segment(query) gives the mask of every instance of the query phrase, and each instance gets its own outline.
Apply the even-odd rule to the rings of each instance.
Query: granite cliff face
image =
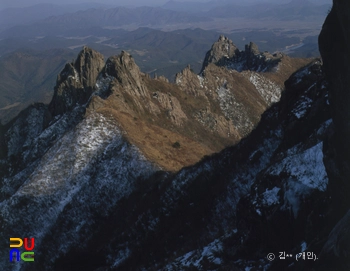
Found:
[[[138,67],[128,53],[122,50],[122,53],[118,56],[111,57],[107,60],[106,65],[104,71],[105,76],[109,75],[115,77],[119,84],[121,88],[125,88],[128,91],[136,96],[141,97],[147,97],[148,95],[147,91],[142,83],[141,73]]]
[[[343,217],[331,232],[322,251],[323,261],[323,270],[334,266],[339,270],[346,270],[350,268],[349,251],[350,251],[349,234],[350,223],[348,211],[350,207],[349,195],[350,191],[350,144],[348,139],[350,135],[350,109],[349,111],[350,97],[349,87],[350,81],[350,67],[349,63],[350,57],[350,3],[346,1],[334,0],[332,9],[328,15],[319,38],[319,47],[323,59],[325,72],[329,81],[330,99],[334,126],[329,135],[326,160],[328,173],[331,177],[330,188],[330,193],[333,199],[331,209],[336,221]]]
[[[82,104],[86,103],[95,89],[96,81],[98,76],[105,64],[103,55],[86,47],[85,46],[74,63],[67,63],[63,70],[57,78],[56,86],[54,92],[54,96],[49,106],[50,111],[54,117],[55,116],[64,113],[69,110],[71,110],[78,104]]]
[[[219,65],[223,65],[230,59],[234,57],[239,53],[239,49],[233,43],[233,42],[226,37],[222,35],[221,35],[217,42],[214,43],[211,49],[207,53],[204,60],[202,70],[203,71],[206,66],[210,63],[213,63]]]

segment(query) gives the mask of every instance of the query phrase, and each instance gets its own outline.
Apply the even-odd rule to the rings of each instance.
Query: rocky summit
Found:
[[[206,54],[205,59],[203,63],[202,72],[204,71],[207,66],[211,63],[213,63],[219,66],[226,66],[227,68],[236,70],[240,72],[244,70],[251,70],[255,71],[260,72],[272,71],[277,65],[283,56],[283,55],[279,53],[272,55],[267,52],[260,52],[257,45],[252,42],[245,46],[245,51],[240,51],[233,43],[233,42],[226,37],[221,35],[219,39]]]
[[[196,75],[189,66],[177,74],[175,85],[162,78],[152,78],[141,72],[131,55],[125,52],[106,60],[97,52],[85,46],[73,63],[68,63],[58,77],[50,105],[33,104],[4,126],[0,126],[0,210],[1,240],[7,240],[11,237],[35,237],[35,263],[8,262],[9,250],[0,250],[0,266],[5,270],[274,270],[349,270],[349,202],[347,198],[349,169],[347,130],[349,120],[347,107],[348,41],[350,36],[347,25],[350,6],[343,1],[334,0],[334,5],[324,25],[320,39],[321,59],[294,59],[281,54],[261,53],[252,42],[241,52],[223,35],[207,54],[201,74]]]
[[[104,57],[99,53],[91,49],[84,47],[82,51],[79,54],[75,62],[66,64],[62,72],[58,75],[53,98],[49,106],[50,111],[53,116],[56,116],[74,108],[78,104],[83,104],[87,102],[93,92],[96,88],[96,81],[99,74],[104,66]]]

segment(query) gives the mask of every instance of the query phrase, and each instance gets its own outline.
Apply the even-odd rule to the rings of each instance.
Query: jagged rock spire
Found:
[[[267,71],[271,71],[278,63],[283,55],[272,55],[268,53],[263,53],[259,51],[258,47],[255,43],[251,42],[245,46],[245,51],[240,51],[233,43],[233,42],[226,37],[221,35],[218,41],[214,43],[211,49],[207,53],[200,73],[202,73],[205,69],[210,63],[214,64],[218,66],[222,66],[239,71],[240,72],[244,70],[251,70],[260,72]]]
[[[201,72],[210,64],[208,63],[212,63],[220,65],[226,60],[234,57],[239,51],[237,47],[233,43],[233,42],[223,35],[220,35],[218,41],[214,43],[211,49],[207,53],[204,60]]]
[[[97,78],[99,74],[102,70],[104,65],[104,58],[102,54],[89,48],[84,46],[74,63],[67,63],[62,71],[58,76],[54,90],[54,95],[49,107],[50,111],[53,116],[61,114],[73,108],[77,103],[80,104],[86,103],[94,90]]]
[[[257,45],[255,43],[251,42],[249,44],[245,45],[245,52],[248,54],[256,55],[261,53],[260,52]]]
[[[109,57],[104,68],[103,72],[105,76],[111,76],[115,77],[121,86],[126,90],[130,92],[130,94],[138,96],[147,96],[146,87],[142,84],[141,73],[139,68],[136,64],[133,58],[130,54],[123,50],[120,55],[116,56]]]

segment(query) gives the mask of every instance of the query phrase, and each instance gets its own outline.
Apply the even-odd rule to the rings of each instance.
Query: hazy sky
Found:
[[[164,4],[169,0],[113,0],[102,0],[98,1],[76,0],[59,0],[61,1],[53,0],[0,0],[0,8],[9,7],[14,7],[29,6],[35,4],[41,3],[64,4],[75,4],[80,3],[91,2],[109,4],[116,6],[123,5],[160,5]],[[193,1],[200,2],[206,2],[209,0],[195,0]]]
[[[160,5],[164,4],[170,0],[102,0],[98,1],[76,0],[58,0],[60,1],[54,0],[0,0],[0,9],[11,7],[21,7],[28,6],[40,3],[64,4],[77,4],[81,3],[90,2],[102,3],[111,5],[115,6],[126,5],[133,5],[138,6],[142,5],[144,6],[149,5],[153,6]],[[292,1],[290,0],[255,0],[257,2],[267,2],[284,3]],[[207,2],[210,0],[176,0],[182,2],[189,2],[187,1],[196,2]],[[333,0],[311,0],[312,2],[327,3],[331,3]],[[245,0],[245,2],[253,2],[254,0]]]

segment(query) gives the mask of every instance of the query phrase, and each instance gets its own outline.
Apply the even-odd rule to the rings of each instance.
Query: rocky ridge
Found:
[[[243,270],[247,267],[262,270],[284,270],[291,262],[270,263],[266,257],[267,253],[285,249],[295,254],[313,247],[312,240],[321,236],[322,230],[312,230],[325,221],[324,211],[330,200],[327,194],[328,176],[323,161],[323,142],[332,124],[329,107],[327,83],[324,78],[319,60],[294,74],[288,81],[280,103],[274,104],[264,115],[259,125],[249,136],[236,146],[227,149],[216,155],[208,157],[193,167],[185,168],[173,176],[158,172],[150,178],[154,183],[147,188],[140,184],[120,205],[116,205],[105,223],[100,223],[89,243],[103,250],[94,250],[99,259],[87,261],[86,265],[107,265],[116,270],[130,269],[135,270],[185,270],[191,268],[197,270],[220,270],[224,268],[231,270]],[[84,248],[72,251],[58,260],[58,266],[62,269],[66,269],[78,260],[84,258]],[[46,240],[51,242],[60,239],[58,229],[64,228],[66,233],[72,231],[65,221],[67,215],[62,215],[55,225],[56,235]],[[300,265],[294,265],[291,270],[300,270]],[[103,241],[107,234],[112,240]],[[313,249],[318,256],[320,250]],[[109,255],[107,259],[101,255]],[[124,217],[122,222],[118,217]]]
[[[50,111],[53,116],[61,114],[73,109],[78,104],[83,104],[87,102],[93,92],[96,88],[96,81],[98,76],[105,64],[103,55],[85,46],[78,56],[78,57],[74,63],[67,63],[62,72],[58,75],[53,98],[49,106]]]
[[[152,79],[141,73],[130,55],[126,53],[108,59],[104,68],[97,52],[85,47],[75,63],[67,66],[59,77],[54,96],[56,100],[48,106],[38,104],[29,108],[0,131],[1,144],[7,147],[0,163],[2,173],[0,203],[1,238],[6,240],[10,236],[36,236],[36,257],[42,259],[33,265],[17,265],[20,270],[72,270],[76,269],[97,270],[185,270],[190,268],[200,270],[243,270],[247,268],[281,270],[291,263],[273,264],[266,259],[267,253],[284,249],[298,254],[302,243],[305,249],[312,248],[319,254],[320,248],[313,243],[332,229],[332,222],[326,229],[313,231],[314,226],[325,221],[324,209],[330,204],[327,195],[329,175],[323,162],[324,152],[324,141],[332,127],[329,107],[327,82],[323,76],[321,64],[317,59],[294,73],[296,67],[304,66],[308,61],[293,60],[282,56],[275,73],[251,71],[240,72],[210,63],[201,75],[194,75],[189,67],[177,76],[177,84],[173,85],[158,79]],[[239,143],[188,167],[204,155],[244,137]],[[281,86],[283,78],[287,79],[281,100],[275,103],[272,83]],[[281,224],[290,230],[288,236],[280,228]],[[5,268],[12,268],[6,260],[0,263]],[[8,259],[7,251],[1,253],[1,259]],[[255,123],[250,126],[243,126],[248,120]],[[92,67],[93,71],[86,71],[84,67]],[[170,172],[181,167],[179,172]],[[311,206],[320,206],[315,211]]]
[[[218,66],[222,66],[226,67],[230,69],[234,69],[240,72],[244,70],[253,70],[259,72],[264,72],[271,71],[277,66],[283,56],[279,53],[273,55],[267,52],[260,52],[257,45],[255,43],[251,42],[245,46],[245,51],[240,51],[233,43],[233,42],[226,37],[221,35],[217,42],[214,43],[211,49],[207,53],[204,60],[203,65],[201,72],[201,74],[210,63],[216,64]]]
[[[240,137],[246,137],[260,120],[260,115],[269,107],[274,103],[280,100],[281,94],[284,89],[284,83],[295,70],[305,65],[311,61],[306,59],[293,59],[281,54],[274,56],[267,53],[260,53],[257,47],[254,43],[247,44],[245,51],[240,51],[226,36],[220,36],[219,40],[215,43],[207,54],[203,64],[202,72],[198,75],[194,74],[189,66],[177,74],[175,81],[178,86],[189,95],[200,96],[209,101],[206,110],[202,111],[199,116],[205,126],[212,127],[210,120],[214,119],[218,125],[221,121],[211,113],[216,105],[212,105],[211,101],[218,100],[220,108],[226,118],[231,119],[235,129]]]

